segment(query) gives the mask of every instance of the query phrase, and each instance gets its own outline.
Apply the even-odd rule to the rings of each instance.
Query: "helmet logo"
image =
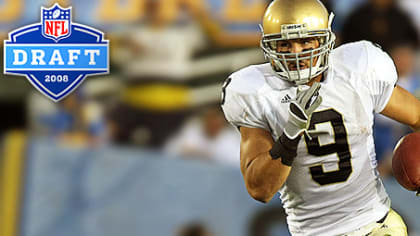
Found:
[[[307,24],[305,23],[303,24],[285,24],[281,26],[281,33],[284,38],[289,39],[306,36],[307,34]]]
[[[301,30],[306,29],[307,25],[306,23],[302,24],[286,24],[282,25],[282,31],[286,30],[287,31],[297,31]]]

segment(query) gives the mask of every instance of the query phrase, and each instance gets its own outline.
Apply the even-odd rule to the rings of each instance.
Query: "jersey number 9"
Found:
[[[338,170],[334,171],[324,171],[322,164],[310,167],[310,172],[313,180],[321,185],[333,184],[346,181],[352,172],[351,155],[347,138],[347,133],[344,124],[343,116],[340,113],[333,109],[323,110],[325,111],[313,112],[309,129],[310,130],[315,129],[315,125],[322,123],[330,122],[333,128],[334,136],[334,142],[326,145],[321,145],[318,138],[314,138],[311,140],[305,136],[305,139],[309,154],[319,157],[336,153],[338,157]]]

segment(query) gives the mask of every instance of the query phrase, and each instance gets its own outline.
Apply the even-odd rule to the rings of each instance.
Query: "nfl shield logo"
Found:
[[[50,8],[41,7],[42,27],[42,33],[44,37],[53,39],[57,42],[58,41],[69,36],[71,33],[71,7],[67,8],[62,8],[57,4]]]

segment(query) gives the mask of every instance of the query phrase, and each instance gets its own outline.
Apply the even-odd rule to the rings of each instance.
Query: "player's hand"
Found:
[[[320,82],[315,82],[310,88],[306,90],[302,90],[298,88],[297,93],[296,99],[291,102],[289,108],[289,116],[288,121],[284,129],[284,134],[290,139],[295,139],[301,135],[305,132],[307,133],[308,137],[311,137],[308,132],[309,125],[311,116],[314,111],[322,102],[322,98],[319,94],[319,90],[321,86]]]

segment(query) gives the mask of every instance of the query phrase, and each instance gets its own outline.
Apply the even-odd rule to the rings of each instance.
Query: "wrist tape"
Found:
[[[270,151],[269,152],[272,158],[273,159],[277,159],[281,157],[281,161],[284,165],[291,166],[293,162],[293,161],[297,155],[297,147],[301,137],[300,135],[294,139],[290,139],[283,133],[276,143],[275,141]]]

